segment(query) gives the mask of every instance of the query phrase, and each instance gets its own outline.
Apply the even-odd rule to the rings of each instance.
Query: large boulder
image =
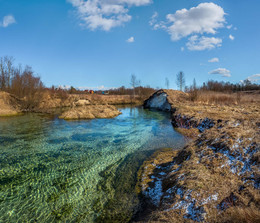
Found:
[[[157,110],[168,111],[173,111],[174,109],[173,107],[175,103],[179,101],[186,96],[186,94],[180,91],[174,90],[168,90],[162,89],[157,91],[146,100],[145,100],[144,104],[144,108],[159,109]]]

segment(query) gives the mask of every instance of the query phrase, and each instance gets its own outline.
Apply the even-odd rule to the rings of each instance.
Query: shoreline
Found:
[[[260,219],[259,201],[260,193],[260,156],[259,137],[260,133],[259,104],[255,104],[248,108],[248,105],[232,106],[223,106],[199,104],[185,101],[181,102],[171,98],[172,116],[172,125],[183,134],[194,137],[193,141],[179,151],[168,154],[163,152],[157,156],[152,155],[143,165],[139,170],[139,185],[140,189],[139,194],[145,197],[146,202],[152,207],[150,212],[145,216],[134,217],[132,222],[159,222],[161,218],[165,221],[187,222],[188,221],[227,222],[236,216],[243,222],[247,216],[252,222]]]
[[[0,91],[0,117],[8,117],[22,115],[27,112],[47,114],[52,114],[59,111],[60,118],[67,120],[90,119],[99,118],[112,118],[117,116],[121,113],[117,108],[117,106],[134,106],[142,105],[142,101],[140,97],[133,98],[129,95],[86,95],[88,94],[76,95],[72,94],[67,96],[66,98],[62,98],[56,95],[51,95],[46,92],[42,96],[40,100],[37,105],[31,108],[25,108],[23,104],[23,100],[21,100],[9,93]]]
[[[246,216],[253,216],[253,220],[260,218],[260,211],[258,205],[260,201],[260,138],[260,119],[259,115],[260,107],[259,103],[224,105],[216,105],[192,102],[187,99],[187,94],[178,91],[160,90],[156,94],[165,93],[163,104],[171,112],[172,124],[176,131],[193,139],[188,145],[178,151],[173,149],[160,149],[144,162],[137,173],[138,177],[136,188],[137,193],[141,198],[142,205],[146,212],[139,211],[130,222],[152,222],[156,219],[168,219],[168,221],[184,222],[188,219],[193,221],[228,222],[230,216],[239,215],[242,222]],[[78,116],[78,111],[85,110],[89,106],[100,107],[98,106],[111,107],[111,105],[94,102],[84,99],[74,99],[62,104],[50,101],[40,108],[55,109],[64,109],[66,103],[71,103],[66,109],[76,110],[75,116]],[[39,113],[36,109],[30,112]],[[124,106],[134,105],[125,103]],[[247,210],[246,214],[240,209]],[[44,114],[47,110],[39,112]]]

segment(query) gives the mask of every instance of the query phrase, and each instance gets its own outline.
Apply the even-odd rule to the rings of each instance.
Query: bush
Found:
[[[31,67],[26,66],[23,72],[20,72],[16,71],[11,83],[10,92],[14,94],[20,98],[23,99],[23,105],[22,105],[25,109],[29,109],[33,108],[38,105],[39,102],[41,98],[43,89],[43,84],[39,77],[34,76],[33,72],[31,68]]]

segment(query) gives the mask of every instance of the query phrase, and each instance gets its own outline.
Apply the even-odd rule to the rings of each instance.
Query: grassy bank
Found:
[[[139,191],[151,208],[148,214],[135,219],[136,222],[254,222],[259,222],[260,218],[260,141],[259,137],[260,119],[259,115],[260,107],[260,95],[256,93],[239,95],[210,92],[199,92],[195,100],[191,100],[191,94],[182,94],[178,96],[173,92],[167,91],[168,99],[174,112],[172,116],[173,124],[178,130],[194,138],[192,142],[182,150],[178,152],[169,150],[155,154],[152,158],[145,162],[139,171],[139,181],[137,187]]]
[[[33,105],[28,107],[26,101],[28,100],[25,98],[19,98],[12,94],[6,92],[0,91],[0,116],[9,116],[18,115],[24,112],[32,112],[49,113],[56,112],[57,109],[62,110],[70,110],[75,113],[90,113],[92,114],[83,117],[103,117],[105,113],[106,109],[111,113],[111,105],[141,105],[143,101],[142,97],[138,96],[134,97],[130,95],[103,95],[77,94],[64,94],[60,92],[52,92],[48,90],[44,90],[37,97],[37,99]],[[100,107],[104,108],[101,112]],[[113,117],[115,116],[110,114],[109,116]],[[116,110],[116,108],[113,109]]]

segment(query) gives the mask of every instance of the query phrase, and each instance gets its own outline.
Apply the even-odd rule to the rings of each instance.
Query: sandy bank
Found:
[[[19,100],[15,97],[14,96],[9,94],[5,92],[0,92],[0,116],[10,116],[19,115],[21,112],[19,104]]]
[[[88,105],[90,106],[76,107],[72,108],[65,112],[60,115],[59,118],[68,120],[81,119],[85,119],[104,118],[113,118],[121,114],[121,113],[115,106],[109,105]]]

